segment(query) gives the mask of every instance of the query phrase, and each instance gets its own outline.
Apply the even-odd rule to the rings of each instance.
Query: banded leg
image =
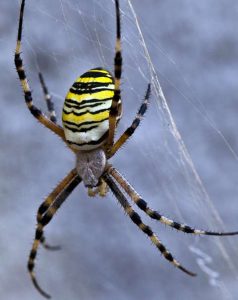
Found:
[[[172,255],[161,242],[159,239],[153,232],[149,226],[143,223],[140,217],[132,208],[127,200],[124,195],[117,186],[112,178],[106,173],[103,176],[109,187],[112,191],[115,196],[124,209],[127,215],[129,216],[133,223],[134,223],[148,236],[152,242],[161,253],[164,257],[167,260],[175,266],[187,274],[191,276],[196,276],[196,274],[188,270],[181,265]]]
[[[60,194],[61,194],[66,186],[74,179],[77,174],[77,172],[75,168],[71,170],[67,175],[55,188],[47,197],[44,201],[40,206],[37,213],[37,222],[40,222],[42,218],[47,211]]]
[[[114,77],[115,83],[114,81],[115,87],[114,95],[113,97],[109,115],[109,132],[107,141],[106,146],[107,150],[109,151],[113,144],[116,125],[117,125],[117,120],[118,116],[120,113],[120,101],[121,95],[120,88],[120,84],[122,69],[122,65],[121,44],[121,32],[120,15],[119,0],[115,0],[116,16],[116,43],[115,47],[114,68]]]
[[[34,272],[35,260],[37,253],[38,248],[41,240],[44,235],[44,228],[51,220],[57,211],[69,195],[81,181],[81,178],[76,174],[71,180],[64,188],[64,189],[55,200],[50,207],[46,210],[44,215],[39,220],[37,224],[35,235],[35,237],[29,257],[28,264],[28,270],[30,274],[30,276],[35,287],[41,294],[42,295],[47,298],[50,298],[50,295],[45,292],[39,285]]]
[[[237,235],[238,231],[232,232],[214,232],[195,229],[185,224],[181,224],[170,219],[162,215],[158,212],[149,208],[147,202],[143,200],[140,196],[129,183],[115,168],[111,167],[106,171],[120,184],[120,185],[133,201],[140,209],[144,211],[147,215],[153,219],[157,220],[164,224],[183,232],[198,235],[224,236]]]
[[[37,213],[37,222],[41,222],[40,221],[45,213],[49,208],[52,204],[57,198],[64,189],[76,175],[77,174],[76,169],[74,169],[69,172],[69,173],[56,187],[47,197],[43,203],[40,206]],[[46,243],[45,238],[43,235],[40,241],[44,248],[50,250],[59,250],[60,248],[60,246],[52,246]]]
[[[33,103],[32,95],[28,81],[26,75],[23,65],[23,61],[21,57],[21,44],[22,32],[23,18],[24,12],[25,0],[22,0],[21,4],[19,22],[17,41],[15,53],[15,64],[19,78],[21,82],[22,87],[24,94],[26,104],[32,115],[41,123],[46,127],[55,133],[59,136],[65,141],[64,132],[62,128],[58,125],[48,119]]]
[[[149,83],[148,85],[145,97],[139,109],[137,114],[130,127],[129,126],[126,130],[116,142],[112,147],[109,154],[109,158],[113,156],[118,150],[133,134],[139,125],[142,119],[142,118],[146,111],[148,107],[150,94],[151,89]]]
[[[53,103],[51,95],[49,94],[48,89],[45,83],[42,73],[39,72],[39,77],[41,85],[44,95],[47,107],[49,113],[50,119],[52,122],[57,123],[56,113],[55,112],[54,107],[54,103]]]

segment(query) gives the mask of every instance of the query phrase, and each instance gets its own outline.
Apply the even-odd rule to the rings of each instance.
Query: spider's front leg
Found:
[[[113,144],[109,151],[107,155],[108,158],[112,157],[125,143],[128,139],[132,136],[139,125],[148,107],[151,89],[151,87],[149,83],[148,85],[145,96],[141,105],[137,113],[137,114],[132,123],[125,131],[115,143],[116,144]]]
[[[150,83],[148,85],[145,97],[136,117],[133,122],[131,126],[127,129],[115,144],[114,143],[115,130],[118,122],[121,117],[122,108],[121,105],[121,92],[120,88],[122,69],[122,63],[123,61],[121,51],[121,27],[120,14],[119,1],[115,0],[116,8],[116,41],[114,63],[114,82],[115,85],[114,90],[114,94],[111,105],[109,115],[109,131],[107,141],[105,147],[108,158],[112,157],[117,151],[128,139],[134,132],[139,125],[141,119],[145,112],[147,108],[150,94]]]
[[[48,111],[50,118],[50,120],[56,124],[57,124],[57,120],[55,111],[54,106],[54,104],[52,100],[51,94],[49,92],[44,80],[43,76],[41,72],[39,72],[39,78],[44,95],[46,104],[47,106]]]
[[[21,4],[18,31],[16,48],[15,53],[15,64],[16,68],[22,87],[24,94],[26,104],[32,115],[41,123],[46,127],[55,133],[59,136],[65,141],[64,131],[61,127],[50,120],[33,104],[32,94],[26,75],[23,65],[23,61],[21,57],[21,49],[22,29],[24,12],[25,0],[22,0]]]
[[[115,0],[116,10],[116,43],[115,47],[114,68],[114,85],[115,83],[114,94],[110,110],[109,117],[109,130],[108,137],[106,145],[106,149],[108,153],[110,150],[113,144],[114,140],[115,131],[118,119],[120,118],[121,108],[121,96],[120,85],[122,69],[122,64],[121,43],[121,29],[120,14],[119,1]]]

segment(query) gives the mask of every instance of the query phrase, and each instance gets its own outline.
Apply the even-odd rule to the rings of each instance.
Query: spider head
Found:
[[[99,179],[103,173],[105,169],[106,163],[107,162],[105,153],[103,149],[99,148],[89,151],[78,151],[76,154],[76,168],[79,175],[82,179],[86,187],[95,187],[98,185]]]

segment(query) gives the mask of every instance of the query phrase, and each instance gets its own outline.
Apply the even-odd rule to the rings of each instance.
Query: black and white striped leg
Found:
[[[48,111],[50,119],[52,122],[57,123],[56,112],[55,114],[54,104],[52,100],[52,98],[45,83],[43,76],[41,72],[39,72],[39,78],[44,95]]]
[[[139,125],[142,119],[142,118],[146,111],[148,107],[151,88],[150,84],[148,84],[148,85],[145,96],[141,105],[136,116],[131,125],[131,126],[126,129],[126,130],[115,143],[112,147],[109,154],[108,153],[108,158],[112,157],[125,142],[132,136]]]
[[[34,269],[35,265],[35,259],[37,255],[38,248],[42,238],[44,235],[44,228],[51,220],[60,207],[66,199],[75,188],[81,181],[81,178],[77,175],[75,175],[72,179],[67,185],[64,189],[55,200],[50,207],[46,210],[44,215],[39,220],[37,224],[35,235],[35,237],[29,257],[28,264],[28,270],[30,274],[30,276],[35,287],[40,293],[43,297],[50,298],[50,295],[43,290],[39,285],[35,275]]]
[[[115,0],[116,16],[116,43],[115,47],[114,68],[114,80],[115,88],[109,115],[109,130],[107,142],[106,147],[109,152],[111,151],[109,151],[113,144],[116,125],[117,125],[118,115],[120,114],[121,106],[120,100],[121,98],[120,83],[121,79],[122,67],[121,41],[121,28],[120,15],[119,0]]]
[[[40,206],[37,213],[37,222],[41,222],[40,221],[45,213],[56,199],[59,195],[75,176],[77,174],[76,169],[72,169],[68,174],[54,189],[46,198],[44,201]],[[59,250],[62,248],[59,246],[49,245],[46,241],[44,236],[43,235],[40,241],[43,247],[48,250]]]
[[[64,132],[61,126],[58,125],[53,122],[46,117],[33,103],[32,95],[31,91],[26,75],[23,65],[23,61],[21,57],[21,46],[22,30],[24,11],[25,4],[25,0],[22,0],[20,10],[19,24],[18,31],[17,41],[15,53],[15,64],[16,68],[21,84],[24,94],[26,104],[32,115],[41,123],[59,136],[65,141]]]
[[[116,198],[122,206],[132,221],[134,223],[149,237],[152,242],[161,253],[164,257],[167,260],[175,266],[187,274],[191,276],[195,276],[196,274],[188,270],[181,265],[172,255],[161,242],[159,239],[153,232],[149,226],[143,223],[139,215],[134,211],[125,197],[109,174],[105,173],[103,176],[104,179],[112,191]]]
[[[40,206],[37,212],[37,222],[41,222],[40,221],[44,215],[60,194],[61,194],[71,181],[76,177],[77,173],[77,172],[75,168],[73,168],[58,184],[53,190],[46,198]]]
[[[226,236],[237,235],[238,231],[230,232],[216,232],[208,231],[197,229],[195,229],[185,224],[181,224],[170,219],[162,215],[158,212],[149,208],[149,207],[146,201],[141,198],[140,196],[130,184],[119,172],[119,171],[112,167],[109,167],[108,172],[120,185],[138,207],[142,210],[149,216],[153,219],[157,220],[164,224],[183,232],[198,235],[203,235],[222,236]]]

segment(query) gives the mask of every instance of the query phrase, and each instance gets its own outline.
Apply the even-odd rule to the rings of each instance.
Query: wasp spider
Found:
[[[37,224],[34,241],[30,253],[28,263],[28,270],[33,283],[37,290],[47,298],[51,297],[39,286],[34,272],[35,260],[40,243],[47,248],[56,249],[45,243],[44,228],[51,220],[57,211],[76,186],[82,181],[91,196],[99,195],[105,196],[109,188],[132,221],[146,234],[161,253],[170,263],[184,272],[192,276],[196,275],[181,265],[165,247],[149,226],[144,223],[138,213],[135,212],[126,198],[125,194],[149,217],[180,231],[197,235],[225,236],[238,234],[238,232],[230,232],[220,233],[194,229],[187,225],[178,223],[151,209],[145,201],[112,165],[107,162],[133,134],[139,125],[141,120],[147,109],[151,88],[149,83],[146,91],[145,96],[136,116],[129,128],[114,143],[115,130],[121,117],[121,100],[120,83],[122,66],[121,43],[121,33],[119,0],[115,0],[116,20],[116,40],[114,64],[114,77],[107,70],[100,68],[91,69],[76,79],[66,96],[62,116],[63,128],[57,124],[52,102],[41,74],[40,78],[48,108],[50,118],[43,114],[33,103],[32,94],[23,65],[23,61],[21,57],[21,47],[22,29],[25,0],[21,1],[18,34],[15,55],[15,64],[21,83],[27,107],[35,118],[46,127],[58,135],[74,153],[76,157],[76,165],[49,195],[39,207],[37,215]]]

